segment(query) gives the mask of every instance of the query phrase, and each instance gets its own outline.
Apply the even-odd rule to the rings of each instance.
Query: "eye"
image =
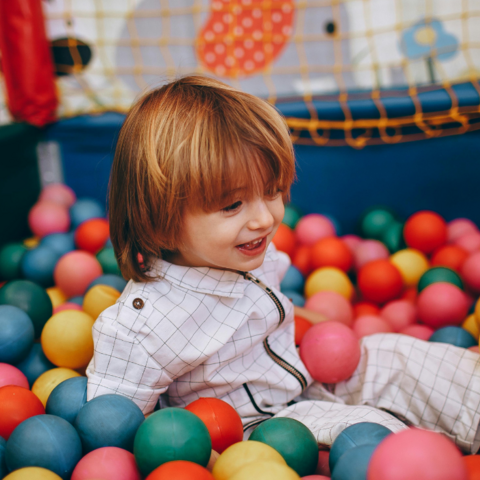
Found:
[[[242,204],[241,200],[236,202],[222,209],[223,211],[227,212],[231,212],[238,209]]]

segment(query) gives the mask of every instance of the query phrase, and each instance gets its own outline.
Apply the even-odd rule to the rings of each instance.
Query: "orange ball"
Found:
[[[243,440],[243,425],[240,416],[232,406],[224,401],[216,398],[199,398],[185,407],[185,408],[199,417],[204,423],[209,431],[212,443],[212,449],[221,454],[227,448],[232,445]]]
[[[380,308],[375,304],[370,302],[364,301],[362,301],[357,303],[353,306],[354,318],[358,318],[358,317],[366,315],[370,315],[379,316],[380,312]]]
[[[402,292],[403,286],[403,282],[401,274],[397,267],[392,264],[389,260],[383,259],[378,259],[370,262],[366,264],[359,270],[357,280],[359,289],[364,299],[378,304],[382,304],[399,297]]]
[[[446,245],[437,249],[433,254],[431,260],[431,266],[442,266],[450,268],[458,272],[460,272],[462,265],[469,255],[467,251],[461,247],[456,245]]]
[[[408,246],[424,253],[429,254],[447,242],[447,223],[441,216],[434,212],[430,211],[422,211],[414,214],[406,221],[403,232],[405,241]]]
[[[416,287],[412,287],[405,289],[399,298],[399,299],[406,300],[414,304],[416,304],[418,294],[417,289]]]
[[[353,265],[353,255],[347,245],[340,239],[336,237],[326,237],[316,242],[311,249],[311,261],[313,269],[329,266],[337,267],[347,273]]]
[[[308,276],[313,270],[311,262],[311,247],[306,245],[301,245],[296,248],[292,258],[292,265],[296,267],[300,271],[304,277]]]
[[[299,346],[303,337],[307,331],[313,324],[304,318],[296,315],[294,318],[295,324],[295,346]]]
[[[182,460],[175,460],[163,464],[155,469],[146,478],[146,480],[214,480],[213,475],[205,468],[195,463]]]
[[[296,244],[296,240],[295,235],[293,230],[285,224],[281,223],[272,241],[277,249],[286,253],[292,258],[295,248]]]
[[[108,220],[101,218],[93,218],[82,223],[78,226],[75,232],[75,243],[78,249],[86,251],[93,254],[97,253],[103,248],[109,237],[109,225]]]
[[[480,455],[470,455],[462,457],[467,468],[468,474],[468,480],[480,480]]]

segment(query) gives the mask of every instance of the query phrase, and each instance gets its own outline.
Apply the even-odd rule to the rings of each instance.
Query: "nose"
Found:
[[[262,199],[258,199],[257,201],[251,203],[251,213],[250,218],[248,224],[248,228],[252,230],[267,230],[273,226],[274,222],[274,218],[269,208],[267,203]]]

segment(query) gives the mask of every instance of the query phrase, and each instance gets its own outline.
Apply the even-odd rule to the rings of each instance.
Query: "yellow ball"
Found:
[[[60,476],[51,471],[44,468],[38,467],[26,467],[14,471],[6,476],[3,480],[62,480]]]
[[[426,256],[420,251],[413,249],[404,249],[395,253],[390,257],[390,261],[399,269],[405,285],[407,288],[412,287],[416,287],[421,277],[429,268],[429,262]]]
[[[480,330],[477,318],[475,314],[470,314],[464,321],[462,324],[462,328],[466,330],[477,340],[479,340],[480,332]]]
[[[23,243],[25,247],[33,249],[34,248],[38,246],[40,242],[40,239],[36,237],[29,237],[31,238],[24,239]]]
[[[40,400],[45,407],[49,396],[55,387],[65,380],[73,377],[82,376],[73,370],[66,368],[55,368],[45,372],[37,378],[32,387],[32,391]]]
[[[250,480],[254,479],[269,480],[299,480],[300,478],[294,470],[286,465],[281,465],[271,461],[256,461],[246,465],[228,479],[231,480]]]
[[[52,303],[53,308],[55,308],[60,305],[66,302],[67,298],[65,294],[57,287],[50,287],[52,288],[47,288],[46,291],[49,296]]]
[[[91,316],[84,312],[75,310],[66,310],[53,315],[47,322],[42,330],[41,339],[42,348],[47,358],[53,363],[59,367],[74,369],[82,368],[88,364],[93,355],[94,344],[93,346],[92,328],[94,321]]]
[[[476,301],[474,312],[478,323],[480,324],[480,298]]]
[[[349,300],[351,299],[353,292],[353,286],[348,276],[340,269],[333,267],[322,267],[311,273],[308,277],[305,284],[305,295],[307,299],[316,293],[323,291],[333,291],[339,293]]]
[[[271,463],[276,463],[285,466],[287,466],[283,457],[274,449],[268,445],[260,442],[248,440],[234,444],[229,447],[219,456],[212,470],[212,474],[216,480],[225,480],[229,479],[248,463],[259,461],[267,461]]]
[[[102,311],[114,304],[121,294],[118,290],[110,286],[104,285],[95,285],[85,294],[83,302],[83,310],[87,313],[94,319],[98,317]]]

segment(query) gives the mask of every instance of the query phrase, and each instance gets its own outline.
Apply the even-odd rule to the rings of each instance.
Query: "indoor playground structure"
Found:
[[[122,277],[109,236],[108,182],[117,136],[129,107],[142,93],[184,74],[208,75],[271,102],[285,116],[295,148],[298,175],[274,244],[292,260],[280,290],[306,313],[295,317],[295,342],[302,360],[315,380],[330,385],[350,377],[359,364],[361,338],[370,334],[395,332],[433,342],[449,343],[479,353],[480,319],[480,83],[480,0],[0,0],[0,479],[17,480],[296,480],[480,480],[480,454],[459,451],[452,439],[433,431],[410,429],[394,434],[383,426],[366,422],[349,426],[332,439],[332,445],[320,445],[303,423],[284,417],[267,419],[245,439],[241,418],[231,405],[215,398],[200,398],[184,408],[161,408],[146,418],[133,400],[117,395],[104,395],[87,402],[85,370],[93,354],[92,326],[99,313],[116,302],[129,279]]]

